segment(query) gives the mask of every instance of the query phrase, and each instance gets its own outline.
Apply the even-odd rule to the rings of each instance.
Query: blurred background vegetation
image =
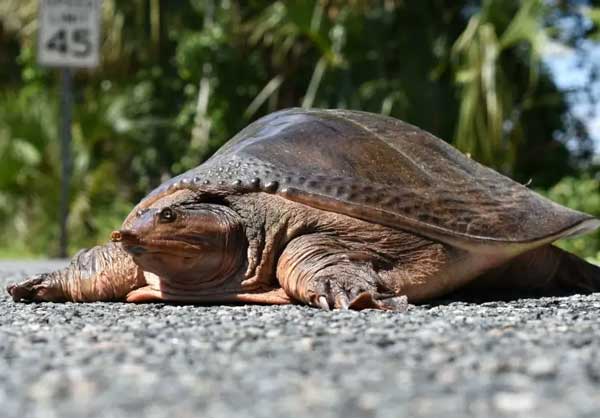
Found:
[[[595,89],[600,63],[591,63],[588,51],[600,42],[600,0],[311,0],[299,1],[225,0],[103,0],[102,64],[98,69],[76,73],[76,103],[73,132],[74,161],[69,224],[71,251],[106,240],[109,231],[118,226],[135,202],[167,178],[199,164],[242,127],[268,112],[291,106],[361,109],[395,116],[435,133],[479,160],[566,205],[600,216],[600,177],[593,142],[584,119],[573,111],[573,102],[585,100],[593,110],[600,94]],[[60,176],[58,125],[58,71],[39,67],[36,63],[37,0],[1,0],[0,5],[0,257],[55,255],[58,249],[58,207]],[[591,66],[580,89],[559,88],[544,56],[551,46],[573,51],[582,65]],[[596,234],[562,244],[584,256],[600,260],[600,236]]]

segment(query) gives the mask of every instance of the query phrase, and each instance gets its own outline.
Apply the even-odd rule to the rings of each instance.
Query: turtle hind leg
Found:
[[[529,296],[537,297],[542,296],[562,296],[576,294],[586,294],[600,291],[600,268],[570,253],[552,245],[548,245],[523,253],[501,267],[486,273],[452,295],[452,299],[459,298],[494,300],[501,299],[512,299]]]
[[[596,266],[573,254],[553,246],[549,246],[555,256],[560,259],[559,266],[551,280],[548,284],[551,290],[554,287],[567,293],[592,293],[600,291],[600,267]]]
[[[18,283],[14,283],[7,286],[7,291],[12,297],[14,301],[45,301],[62,302],[67,301],[82,302],[124,300],[129,292],[146,284],[144,273],[142,269],[134,263],[133,259],[117,244],[111,243],[106,245],[94,247],[88,250],[80,251],[66,268],[52,272],[32,276]]]

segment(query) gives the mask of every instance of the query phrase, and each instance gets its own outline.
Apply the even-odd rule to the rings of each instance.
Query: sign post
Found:
[[[39,16],[38,51],[38,61],[40,65],[59,68],[61,75],[60,137],[61,151],[60,233],[59,257],[67,257],[68,239],[67,225],[69,213],[69,194],[72,164],[71,149],[72,114],[73,104],[73,68],[92,68],[97,66],[99,62],[100,36],[100,18],[101,0],[40,0]]]

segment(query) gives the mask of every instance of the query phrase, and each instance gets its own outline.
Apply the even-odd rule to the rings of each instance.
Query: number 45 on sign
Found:
[[[39,64],[47,66],[64,67],[94,67],[98,65],[99,57],[100,29],[100,12],[101,0],[41,0],[39,18],[38,55]]]

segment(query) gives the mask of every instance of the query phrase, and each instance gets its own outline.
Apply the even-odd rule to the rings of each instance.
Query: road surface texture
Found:
[[[140,305],[117,303],[72,304],[15,304],[3,291],[0,297],[0,416],[4,418],[20,417],[168,417],[172,418],[279,417],[513,417],[598,417],[600,413],[600,295],[480,303],[450,302],[414,307],[404,314],[375,311],[351,312],[325,312],[302,306],[174,306],[159,304]],[[23,277],[28,273],[45,271],[64,264],[56,261],[37,262],[0,262],[0,286]]]

